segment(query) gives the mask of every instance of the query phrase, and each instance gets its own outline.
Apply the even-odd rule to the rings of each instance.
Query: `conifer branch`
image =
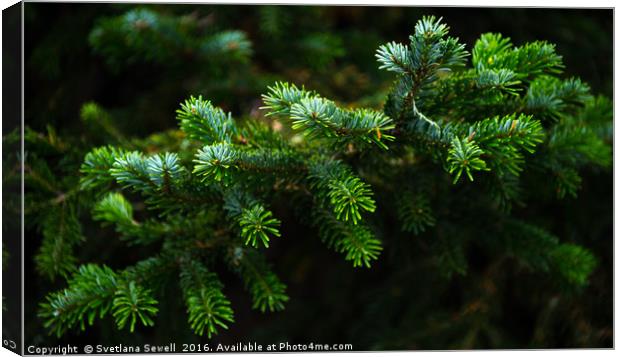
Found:
[[[402,230],[417,235],[425,231],[428,227],[433,227],[436,223],[436,219],[431,209],[427,195],[423,193],[417,193],[406,191],[401,193],[396,197],[397,207],[397,214],[402,226]]]
[[[555,53],[555,46],[543,41],[532,42],[519,47],[514,47],[509,38],[505,38],[499,34],[488,33],[482,35],[474,46],[472,59],[474,67],[478,70],[486,69],[505,68],[512,69],[515,73],[517,78],[524,80],[531,80],[537,76],[544,74],[556,74],[560,73],[564,67],[562,63],[562,57]]]
[[[472,171],[488,171],[486,164],[480,157],[483,153],[474,140],[462,139],[455,137],[452,142],[452,146],[449,152],[447,161],[449,166],[450,175],[456,172],[453,183],[457,183],[462,173],[465,172],[469,179],[473,181]]]
[[[272,312],[276,311],[280,311],[284,309],[284,304],[290,299],[286,294],[286,286],[273,272],[265,260],[264,257],[255,251],[247,249],[243,249],[240,258],[235,259],[236,269],[242,277],[246,288],[252,293],[253,308],[258,309],[262,312],[268,310]]]
[[[80,224],[73,204],[64,204],[48,213],[43,222],[43,241],[35,260],[39,272],[46,274],[51,280],[58,276],[66,277],[76,269],[77,260],[73,254],[74,246],[85,240],[83,236]]]
[[[324,197],[333,209],[337,219],[345,221],[352,221],[355,226],[362,218],[361,213],[363,211],[374,212],[376,206],[369,185],[351,173],[349,169],[337,161],[328,160],[314,163],[310,168],[311,188],[314,188],[319,197]]]
[[[381,113],[367,109],[345,110],[340,108],[332,101],[323,98],[313,92],[309,92],[286,83],[277,83],[273,87],[269,87],[269,93],[262,96],[265,106],[260,108],[269,110],[268,115],[288,116],[291,120],[293,129],[301,130],[304,135],[310,139],[322,138],[331,140],[335,143],[343,144],[352,143],[360,145],[374,144],[386,150],[387,146],[382,140],[391,142],[395,138],[388,132],[395,127],[390,118]]]
[[[505,224],[504,234],[496,243],[502,244],[507,253],[519,259],[533,269],[559,276],[561,281],[570,286],[582,287],[587,283],[587,279],[597,265],[597,261],[590,251],[577,245],[569,243],[561,243],[559,239],[545,230],[522,221],[516,220],[507,220]]]
[[[191,138],[199,141],[205,144],[226,143],[230,143],[237,130],[230,113],[225,114],[223,110],[212,105],[210,101],[204,100],[201,96],[197,97],[192,97],[181,104],[181,109],[177,109],[177,118],[180,122],[181,129]]]
[[[280,222],[278,219],[272,218],[272,213],[264,209],[263,205],[257,204],[248,209],[244,209],[238,218],[238,221],[241,228],[241,235],[245,240],[246,245],[250,244],[254,247],[258,247],[258,238],[265,248],[269,247],[270,234],[279,238],[280,234],[278,229]]]
[[[376,260],[383,249],[382,244],[367,227],[361,224],[357,224],[353,225],[339,220],[326,210],[320,207],[315,207],[313,221],[318,230],[322,241],[326,243],[328,247],[333,249],[337,252],[345,254],[345,260],[352,262],[354,267],[360,267],[364,266],[369,268],[372,260]]]
[[[234,322],[233,311],[230,307],[230,302],[221,291],[223,287],[216,274],[207,270],[202,264],[195,260],[191,260],[183,264],[180,277],[180,283],[186,304],[189,317],[189,323],[193,331],[198,335],[202,335],[206,333],[208,338],[218,333],[218,328],[228,329],[228,323]]]
[[[106,266],[99,267],[93,264],[88,264],[80,267],[67,283],[69,287],[61,291],[48,295],[45,302],[40,305],[39,316],[45,320],[45,326],[59,337],[67,330],[77,325],[84,331],[87,323],[92,326],[96,317],[103,318],[111,308],[117,284],[117,274]]]
[[[36,259],[38,269],[52,276],[68,276],[66,289],[49,294],[38,311],[49,331],[59,336],[76,327],[83,328],[110,312],[118,328],[134,332],[138,325],[153,326],[160,307],[154,295],[178,276],[191,330],[210,339],[234,322],[234,313],[213,266],[222,259],[238,274],[252,300],[252,307],[262,312],[283,310],[288,299],[285,283],[275,274],[260,247],[268,248],[283,224],[270,209],[287,199],[294,208],[300,200],[305,204],[298,216],[315,228],[321,240],[355,267],[370,267],[383,251],[381,239],[385,234],[415,235],[419,247],[427,248],[441,275],[468,275],[471,247],[503,257],[510,256],[528,269],[543,272],[571,287],[585,287],[598,262],[593,253],[579,245],[563,241],[546,230],[511,216],[512,204],[524,205],[550,187],[543,183],[531,193],[527,185],[539,174],[551,176],[557,197],[576,196],[585,169],[606,169],[612,165],[612,101],[591,95],[589,86],[577,78],[558,79],[564,64],[551,43],[537,42],[516,46],[499,34],[484,34],[474,45],[471,62],[466,66],[467,51],[457,38],[448,36],[448,26],[432,16],[420,19],[407,45],[389,41],[375,52],[380,67],[396,75],[382,111],[364,108],[349,108],[295,84],[276,82],[262,97],[267,120],[244,117],[240,121],[200,95],[183,101],[176,113],[180,130],[128,141],[111,127],[106,131],[117,139],[119,147],[105,146],[93,149],[83,159],[79,189],[67,191],[43,157],[29,157],[28,183],[58,209],[38,217],[44,226],[42,247]],[[111,64],[176,61],[167,49],[172,48],[188,59],[205,60],[205,72],[221,62],[244,62],[252,48],[244,33],[236,30],[200,34],[194,14],[188,17],[184,26],[174,17],[141,8],[100,22],[89,39]],[[127,245],[161,243],[161,252],[119,271],[93,264],[78,266],[73,247],[83,239],[79,213],[91,209],[93,219],[112,226]],[[27,139],[57,155],[64,155],[71,145],[57,139],[53,129],[44,135],[27,129]],[[341,42],[319,32],[300,42],[300,46],[320,46],[317,52],[328,51],[318,62],[334,59]],[[89,102],[81,108],[83,121],[107,123],[107,116],[99,106]],[[385,223],[398,223],[403,233],[384,227]],[[463,176],[474,182],[455,186]],[[470,226],[487,230],[482,238]],[[124,37],[124,44],[108,44]],[[277,28],[265,30],[275,35]]]
[[[139,320],[145,326],[153,326],[154,322],[152,318],[158,311],[157,302],[154,298],[150,296],[150,291],[144,289],[137,285],[132,280],[129,283],[119,286],[112,304],[112,314],[116,321],[118,329],[123,329],[129,322],[129,328],[130,332],[134,331],[136,323]]]
[[[124,150],[109,146],[105,146],[103,147],[95,148],[85,156],[84,161],[81,167],[80,171],[83,175],[80,180],[81,187],[84,189],[95,189],[109,184],[114,181],[114,177],[108,174],[109,171],[114,164],[117,158],[125,154]]]
[[[45,302],[40,305],[39,316],[45,320],[45,326],[59,337],[67,330],[78,325],[83,332],[87,324],[92,326],[97,317],[103,319],[110,311],[117,323],[118,328],[122,329],[129,321],[130,331],[133,331],[138,320],[145,326],[150,326],[154,324],[152,317],[157,311],[156,305],[157,301],[150,296],[150,291],[145,290],[133,281],[127,281],[123,280],[122,274],[118,274],[106,266],[100,266],[93,264],[81,265],[68,281],[68,287],[63,290],[48,295]]]

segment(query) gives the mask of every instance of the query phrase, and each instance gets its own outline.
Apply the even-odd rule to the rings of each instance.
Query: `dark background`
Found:
[[[470,48],[482,32],[500,32],[517,44],[542,39],[556,44],[567,68],[565,76],[577,76],[590,84],[595,94],[612,95],[613,10],[555,9],[376,7],[282,7],[289,19],[289,29],[279,38],[268,37],[262,32],[259,6],[158,5],[150,8],[170,14],[198,13],[213,18],[213,26],[222,29],[242,29],[254,44],[250,64],[229,73],[234,80],[226,89],[217,89],[201,74],[199,64],[171,67],[164,64],[138,63],[114,71],[90,47],[87,36],[100,17],[122,14],[134,4],[59,4],[27,3],[25,13],[25,104],[26,125],[41,131],[51,124],[61,135],[88,138],[78,114],[82,103],[93,100],[110,111],[119,129],[128,135],[140,137],[177,126],[174,114],[180,102],[191,95],[204,95],[239,118],[256,110],[266,86],[277,80],[288,80],[318,90],[327,97],[351,104],[365,97],[370,105],[379,106],[384,97],[371,97],[389,86],[391,77],[379,70],[373,54],[379,45],[388,41],[406,42],[417,20],[424,15],[440,15],[451,28],[450,35],[458,37]],[[250,298],[234,275],[220,275],[235,312],[235,324],[212,340],[224,342],[352,343],[355,350],[394,349],[612,347],[612,178],[610,173],[594,173],[584,178],[585,184],[577,199],[540,208],[551,213],[555,233],[582,236],[600,261],[590,286],[582,293],[567,300],[558,294],[557,308],[545,304],[553,294],[534,274],[516,279],[512,269],[490,278],[502,292],[483,322],[462,317],[462,307],[472,299],[470,287],[485,281],[476,269],[476,254],[472,254],[472,275],[445,279],[427,267],[414,241],[387,242],[381,258],[369,269],[355,269],[319,241],[290,223],[287,203],[273,209],[282,220],[283,239],[276,240],[266,254],[288,289],[291,299],[283,312],[266,314],[251,310]],[[158,308],[173,311],[157,317],[155,328],[141,328],[133,335],[117,330],[109,318],[82,333],[69,333],[59,340],[47,334],[36,314],[37,305],[48,292],[64,287],[63,280],[51,283],[40,276],[29,262],[38,249],[40,238],[34,228],[26,233],[26,344],[53,345],[60,343],[156,343],[208,341],[191,335],[182,309],[175,307],[182,296],[176,287],[171,287]],[[80,262],[101,262],[118,269],[134,262],[142,254],[100,235],[95,226],[86,232],[88,241],[77,250]],[[317,64],[302,50],[294,50],[306,33],[329,33],[340,39],[342,55]]]

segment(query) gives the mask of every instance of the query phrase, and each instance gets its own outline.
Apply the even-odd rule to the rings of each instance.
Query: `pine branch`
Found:
[[[449,150],[447,162],[449,166],[448,170],[450,174],[456,173],[453,183],[457,183],[462,173],[465,172],[469,179],[473,181],[472,171],[488,171],[486,164],[480,157],[483,153],[474,140],[462,139],[455,137],[452,142],[452,148]]]
[[[215,145],[206,146],[199,150],[194,161],[196,164],[194,167],[193,173],[194,173],[201,177],[201,181],[210,180],[227,183],[230,179],[229,170],[237,161],[238,153],[231,145],[225,143],[213,144]]]
[[[68,288],[48,295],[45,302],[40,305],[39,316],[45,321],[44,326],[59,337],[67,330],[78,324],[83,332],[87,323],[92,326],[96,317],[103,318],[111,308],[118,282],[116,273],[106,266],[99,266],[90,264],[81,266],[68,282]]]
[[[135,326],[138,320],[145,326],[154,326],[153,316],[158,312],[157,301],[150,295],[150,291],[137,286],[132,280],[129,283],[120,285],[115,293],[115,297],[112,304],[112,314],[116,321],[118,329],[123,329],[129,322],[129,328],[130,332],[134,332]]]
[[[590,251],[577,245],[569,243],[560,243],[560,239],[545,230],[522,221],[512,219],[503,222],[502,234],[498,237],[493,237],[493,244],[501,244],[506,253],[518,259],[533,269],[551,274],[558,281],[573,287],[582,287],[586,285],[589,277],[598,263]]]
[[[148,191],[153,190],[154,186],[150,179],[148,167],[145,159],[141,152],[133,151],[125,154],[117,158],[109,171],[111,176],[115,178],[118,183],[125,188],[130,188],[136,191]]]
[[[43,229],[43,240],[40,248],[35,258],[38,272],[46,274],[52,280],[59,275],[65,277],[76,269],[77,259],[74,254],[74,246],[85,240],[82,234],[81,225],[78,219],[75,208],[73,204],[64,204],[48,212],[42,223]]]
[[[166,237],[182,234],[197,235],[192,229],[194,227],[194,221],[199,221],[203,223],[205,217],[199,213],[194,217],[184,217],[183,222],[179,222],[179,216],[169,215],[167,217],[159,219],[151,219],[140,222],[134,219],[131,203],[126,200],[122,194],[118,193],[109,193],[100,200],[95,206],[93,210],[93,219],[103,221],[104,225],[111,224],[115,225],[116,231],[120,233],[123,240],[128,241],[129,245],[147,245]]]
[[[237,220],[238,220],[241,230],[241,235],[244,240],[246,245],[250,244],[254,247],[258,247],[258,238],[265,248],[269,248],[270,235],[278,237],[281,235],[278,229],[280,222],[278,219],[272,218],[272,213],[259,204],[257,204],[249,208],[242,211]]]
[[[499,34],[488,33],[481,36],[474,46],[472,59],[474,66],[477,70],[506,68],[514,71],[516,77],[522,80],[531,80],[536,77],[543,74],[556,74],[560,73],[564,67],[562,63],[562,57],[555,53],[555,46],[543,41],[532,42],[519,47],[514,47],[509,38],[505,38]]]
[[[603,141],[598,134],[588,127],[579,125],[575,127],[568,120],[553,127],[549,132],[548,140],[544,151],[537,157],[536,166],[550,172],[555,180],[557,197],[562,198],[569,195],[575,198],[582,182],[578,170],[587,167],[596,167],[607,168],[611,165],[612,151],[608,144]]]
[[[540,122],[532,119],[528,116],[511,114],[502,118],[496,117],[482,120],[470,125],[462,124],[447,123],[440,129],[420,121],[412,123],[408,128],[411,139],[419,150],[435,155],[439,153],[440,157],[446,157],[449,172],[458,172],[456,177],[460,177],[459,173],[463,170],[467,173],[467,166],[472,165],[471,159],[477,167],[469,169],[480,170],[490,169],[501,174],[505,171],[518,176],[524,164],[522,151],[533,153],[537,145],[543,142],[544,132]],[[442,152],[447,149],[447,153]],[[468,177],[473,178],[468,173]],[[484,166],[481,161],[485,162]]]
[[[312,91],[307,91],[303,86],[301,89],[297,88],[294,84],[290,84],[285,82],[276,82],[273,86],[267,87],[268,91],[268,94],[263,94],[262,98],[264,106],[260,108],[268,110],[267,116],[277,115],[285,117],[291,114],[290,110],[293,105],[301,102],[302,100],[307,99],[319,98],[318,94]]]
[[[199,176],[203,182],[214,182],[221,183],[226,186],[251,179],[258,175],[272,174],[293,179],[307,170],[299,154],[287,148],[282,150],[272,149],[253,149],[231,144],[220,143],[203,147],[197,152],[193,172]]]
[[[171,185],[178,183],[185,171],[184,167],[180,165],[177,153],[167,153],[150,156],[146,161],[147,168],[151,181],[154,182],[157,187],[164,191],[168,191],[171,189]]]
[[[428,197],[424,192],[416,193],[408,191],[398,193],[396,200],[397,214],[402,226],[402,230],[417,235],[425,231],[428,227],[433,227],[436,223],[436,219],[431,209]]]
[[[103,147],[95,148],[85,156],[84,161],[81,167],[80,171],[83,175],[80,180],[80,184],[83,189],[96,189],[106,186],[115,180],[108,173],[117,159],[125,154],[124,150],[109,146],[105,146]]]
[[[110,193],[97,203],[94,209],[93,218],[97,220],[101,220],[105,222],[118,224],[121,227],[125,228],[139,225],[133,218],[133,209],[130,203],[126,200],[122,194],[118,193]]]
[[[515,72],[509,69],[504,68],[496,69],[490,69],[486,68],[478,71],[476,79],[475,77],[476,85],[481,89],[490,89],[503,91],[514,96],[518,95],[520,88],[518,87],[522,82],[516,78],[517,76]]]
[[[284,304],[290,299],[286,294],[286,287],[273,272],[262,255],[253,250],[238,248],[242,249],[239,258],[235,258],[233,262],[235,268],[241,276],[244,282],[246,288],[252,294],[253,308],[258,309],[262,312],[268,310],[272,312],[284,310]]]
[[[412,53],[406,46],[395,42],[391,42],[379,47],[376,54],[377,59],[382,64],[378,69],[384,69],[401,74],[410,74],[414,71]]]
[[[386,111],[394,120],[399,125],[404,122],[407,113],[411,113],[416,121],[421,121],[437,127],[436,121],[429,118],[423,113],[416,104],[417,97],[423,89],[438,79],[439,73],[448,71],[464,66],[464,60],[468,54],[464,49],[464,45],[459,43],[457,38],[447,37],[449,27],[441,23],[441,18],[429,17],[424,17],[416,25],[414,34],[410,36],[410,45],[409,49],[402,45],[392,43],[379,47],[376,56],[381,64],[379,68],[397,72],[399,76],[395,86],[391,92],[386,107]]]
[[[326,199],[332,207],[337,219],[345,221],[352,221],[355,226],[362,218],[361,213],[363,211],[374,212],[376,206],[369,185],[357,177],[345,166],[338,161],[329,160],[313,163],[310,169],[311,188],[315,191],[318,196]]]
[[[123,274],[124,281],[134,281],[140,284],[140,286],[148,287],[152,291],[156,291],[162,288],[167,282],[167,278],[173,276],[176,278],[172,273],[177,271],[178,263],[174,254],[170,254],[162,250],[162,253],[140,261],[135,264],[124,269]]]
[[[269,87],[269,93],[262,96],[265,106],[260,108],[269,110],[268,115],[288,116],[292,123],[292,128],[301,131],[308,139],[327,139],[339,145],[351,143],[363,146],[372,144],[387,150],[387,146],[382,140],[391,142],[395,138],[387,132],[395,127],[390,119],[381,113],[367,109],[345,110],[340,108],[333,102],[323,98],[313,92],[309,92],[286,83],[276,83],[273,87]]]
[[[208,339],[218,332],[218,327],[228,329],[228,323],[234,322],[233,311],[230,307],[230,301],[226,298],[222,292],[223,286],[217,277],[215,273],[209,272],[202,264],[195,260],[190,260],[182,266],[180,278],[180,282],[186,304],[189,317],[189,323],[193,331],[198,335],[202,335],[206,332]]]
[[[273,213],[266,209],[260,201],[237,187],[227,190],[224,194],[224,208],[227,212],[228,217],[240,228],[240,235],[246,245],[251,245],[256,248],[260,240],[265,248],[268,248],[270,239],[274,237],[280,237],[279,227],[281,222],[277,219],[272,217]]]
[[[177,109],[177,118],[180,122],[181,129],[191,138],[207,144],[226,143],[230,143],[237,130],[230,113],[225,114],[222,109],[213,106],[209,100],[203,100],[202,95],[197,98],[192,96],[190,99],[181,104],[181,109]]]
[[[535,79],[530,85],[524,99],[525,107],[524,111],[534,115],[542,120],[553,121],[557,121],[569,111],[572,109],[583,106],[585,102],[591,99],[590,90],[588,86],[577,79],[573,78],[563,81],[554,77],[546,76],[542,76]]]
[[[372,260],[376,260],[383,249],[381,243],[367,227],[361,224],[352,225],[341,221],[337,219],[327,211],[320,207],[315,207],[313,215],[313,223],[317,228],[322,241],[326,243],[328,247],[333,249],[337,252],[345,254],[345,260],[352,261],[354,267],[360,267],[364,266],[369,268]]]

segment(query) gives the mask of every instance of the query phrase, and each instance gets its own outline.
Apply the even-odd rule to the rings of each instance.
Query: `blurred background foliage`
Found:
[[[48,292],[65,286],[63,279],[51,279],[44,262],[34,261],[45,233],[40,227],[53,218],[45,214],[54,208],[88,222],[88,213],[76,193],[79,166],[87,149],[106,143],[145,148],[152,142],[174,146],[177,123],[173,116],[180,102],[191,95],[202,95],[238,118],[261,118],[260,95],[277,79],[304,85],[347,105],[380,108],[393,77],[378,68],[374,53],[379,45],[388,41],[406,42],[415,22],[424,15],[441,16],[469,49],[482,32],[500,32],[517,44],[542,39],[556,44],[566,66],[566,76],[574,75],[591,84],[593,93],[612,96],[613,10],[401,7],[168,5],[25,3],[25,121],[30,129],[26,142],[30,163],[39,162],[45,175],[27,180],[27,208],[31,224],[26,227],[26,341],[30,344],[57,344],[57,338],[48,336],[36,314],[37,305]],[[298,226],[282,225],[284,239],[276,241],[267,253],[278,275],[287,283],[291,299],[283,312],[265,315],[254,311],[238,280],[222,275],[236,313],[236,323],[213,341],[233,343],[241,341],[307,343],[352,343],[356,350],[405,349],[612,347],[612,177],[610,173],[587,172],[577,199],[547,200],[544,205],[522,209],[521,215],[535,217],[543,213],[546,227],[593,250],[600,263],[584,291],[568,291],[506,262],[495,263],[475,250],[468,252],[469,270],[468,275],[447,277],[435,271],[426,257],[429,249],[417,238],[385,241],[386,253],[368,270],[355,270]],[[199,338],[189,333],[173,288],[159,310],[177,312],[161,315],[154,323],[167,328],[144,328],[131,335],[117,330],[111,321],[104,320],[86,333],[67,333],[60,342],[150,344],[196,342]],[[86,223],[79,232],[71,232],[74,252],[80,262],[102,262],[114,268],[129,264],[150,253],[128,249],[110,232]],[[282,218],[290,216],[290,203],[283,202],[273,210]],[[15,162],[5,160],[4,169],[13,170]],[[468,234],[465,228],[450,235]],[[383,217],[388,228],[393,218]]]

